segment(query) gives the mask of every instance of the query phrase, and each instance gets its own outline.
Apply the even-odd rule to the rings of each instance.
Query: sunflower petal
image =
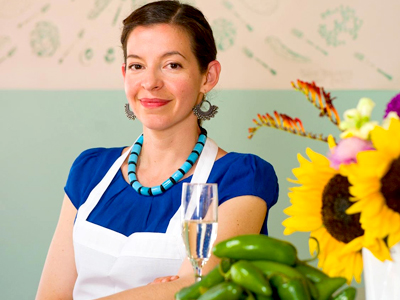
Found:
[[[393,120],[390,125],[388,130],[383,129],[382,127],[376,126],[371,133],[371,138],[373,143],[378,150],[382,150],[393,158],[400,156],[400,149],[396,143],[393,143],[393,140],[396,140],[396,137],[399,137],[399,133],[400,127],[399,122]]]
[[[293,216],[286,219],[282,222],[283,227],[288,227],[294,229],[294,230],[304,232],[313,231],[317,229],[322,226],[322,221],[320,218],[316,217],[308,217],[310,216],[303,217],[297,216]]]
[[[389,235],[388,240],[388,247],[391,248],[395,245],[400,242],[400,231],[398,231],[394,233]]]
[[[361,278],[363,267],[363,262],[361,252],[360,252],[356,254],[356,257],[354,267],[354,277],[357,283],[359,283],[361,282]]]

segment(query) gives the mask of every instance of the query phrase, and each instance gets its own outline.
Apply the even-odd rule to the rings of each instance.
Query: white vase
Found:
[[[390,249],[393,261],[388,261],[382,262],[376,258],[368,249],[364,248],[362,249],[362,253],[364,268],[364,282],[365,286],[366,300],[400,300],[400,242]]]

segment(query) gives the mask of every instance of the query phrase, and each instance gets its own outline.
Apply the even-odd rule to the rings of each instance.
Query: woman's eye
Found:
[[[133,70],[138,70],[142,69],[142,66],[138,64],[131,64],[129,68]]]
[[[183,67],[178,63],[169,63],[169,68],[173,69],[177,69]]]

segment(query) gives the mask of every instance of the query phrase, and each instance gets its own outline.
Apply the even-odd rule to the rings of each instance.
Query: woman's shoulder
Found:
[[[119,147],[109,148],[100,147],[96,148],[92,148],[82,151],[75,160],[72,165],[70,172],[70,176],[76,174],[80,177],[83,178],[87,176],[91,177],[104,176],[105,173],[113,163],[121,154],[124,148],[125,147]]]
[[[221,198],[222,202],[231,198],[244,195],[254,195],[266,200],[269,208],[276,203],[278,192],[278,179],[275,171],[271,163],[256,155],[248,153],[229,152],[224,156],[217,160],[210,175],[212,181],[217,182],[221,191]]]
[[[261,169],[268,170],[272,172],[275,172],[272,164],[260,157],[254,154],[248,153],[229,152],[223,156],[217,161],[217,165],[222,168],[237,169],[237,171],[243,171],[243,170],[247,171],[251,170],[256,171],[257,169]]]
[[[82,151],[77,157],[73,163],[70,170],[64,190],[67,194],[77,209],[85,198],[86,199],[88,193],[104,176],[113,163],[121,154],[124,148],[125,147],[106,148],[102,148],[93,148]]]
[[[252,186],[256,187],[258,189],[262,186],[268,188],[274,188],[278,183],[277,175],[272,164],[257,155],[246,153],[229,152],[215,162],[214,167],[210,175],[215,181],[228,186],[235,187],[236,190],[239,185],[244,188],[244,187],[248,188]],[[270,187],[266,187],[267,184]]]
[[[99,147],[95,148],[90,148],[83,151],[78,155],[73,164],[73,165],[78,164],[95,163],[101,161],[107,161],[114,158],[118,157],[122,152],[125,147],[116,147],[110,148]]]

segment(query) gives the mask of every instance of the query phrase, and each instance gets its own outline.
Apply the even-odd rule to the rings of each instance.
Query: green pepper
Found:
[[[224,257],[233,259],[258,260],[267,260],[274,261],[290,265],[294,265],[297,259],[297,251],[295,247],[288,242],[270,237],[261,234],[255,235],[243,235],[234,237],[221,242],[214,246],[212,253],[218,257]]]
[[[272,296],[272,290],[270,285],[267,279],[263,275],[259,269],[249,262],[244,260],[242,260],[233,264],[229,271],[232,281],[249,290],[252,292],[266,296]]]
[[[256,294],[256,300],[273,300],[273,297],[271,296],[267,296]]]
[[[305,280],[308,289],[312,298],[313,299],[318,300],[318,291],[312,282],[304,276],[304,274],[300,272],[296,269],[292,267],[285,264],[269,261],[251,261],[251,263],[255,265],[258,269],[260,269],[265,276],[270,277],[274,274],[278,273],[283,274],[290,278],[296,278],[300,279]]]
[[[328,300],[336,290],[338,290],[342,285],[346,283],[346,279],[342,277],[329,277],[324,279],[317,283],[315,283],[315,287],[316,287],[319,293],[319,297],[318,300]]]
[[[202,279],[202,280],[188,287],[185,287],[175,294],[175,300],[183,300],[196,299],[203,293],[215,285],[224,281],[224,277],[222,273],[228,271],[230,264],[229,260],[223,259],[225,260],[221,260],[220,264],[217,266],[206,275]]]
[[[223,282],[214,286],[208,290],[202,295],[197,299],[200,300],[235,300],[239,299],[239,298],[243,292],[243,288],[238,285],[232,282]]]
[[[279,299],[290,300],[312,300],[310,295],[307,287],[305,281],[299,278],[290,278],[283,274],[278,274],[278,273],[271,276],[270,280],[271,284],[279,298]]]
[[[331,300],[354,300],[356,296],[356,288],[350,286],[346,288],[333,297],[333,299]]]
[[[301,262],[297,264],[296,264],[295,268],[304,275],[310,280],[315,283],[317,283],[329,277],[329,276],[320,270],[312,266],[305,263],[301,263]]]
[[[247,290],[246,289],[239,299],[240,300],[273,300],[273,297],[271,296],[267,296],[253,293]]]
[[[312,281],[307,278],[305,278],[308,289],[310,293],[312,299],[317,300],[319,300],[319,292],[318,290]]]
[[[256,300],[255,296],[250,291],[246,290],[244,290],[244,294],[243,292],[241,296],[239,299],[240,300]]]
[[[294,268],[285,264],[280,263],[272,261],[262,260],[257,260],[255,261],[249,261],[255,266],[262,271],[265,276],[269,277],[273,274],[277,273],[281,273],[289,277],[290,278],[304,278],[304,275],[300,272]]]

